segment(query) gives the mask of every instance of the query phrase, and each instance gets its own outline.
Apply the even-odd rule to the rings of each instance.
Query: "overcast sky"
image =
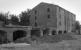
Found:
[[[76,20],[78,20],[81,24],[81,17],[80,19],[81,13],[81,0],[0,0],[0,12],[8,12],[9,10],[10,14],[16,14],[17,15],[21,12],[26,10],[27,8],[31,9],[41,2],[45,2],[55,4],[60,6],[73,13],[76,14]]]

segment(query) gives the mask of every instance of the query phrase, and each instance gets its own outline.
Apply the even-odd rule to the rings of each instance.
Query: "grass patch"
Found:
[[[31,42],[36,41],[38,43],[57,43],[62,41],[63,40],[76,40],[76,38],[74,38],[69,34],[62,34],[60,35],[54,35],[48,36],[48,35],[40,37],[35,37],[35,36],[31,38],[22,38],[15,41],[17,43],[24,43],[22,42],[29,43],[33,43]]]
[[[60,34],[62,35],[58,35],[46,36],[38,38],[37,39],[38,42],[45,43],[54,43],[61,42],[63,40],[76,40],[76,38],[73,38],[71,35],[67,34]]]

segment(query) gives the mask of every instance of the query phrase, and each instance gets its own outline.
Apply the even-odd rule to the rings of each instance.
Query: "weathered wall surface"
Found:
[[[34,26],[35,26],[35,22],[36,22],[38,26],[48,27],[52,27],[56,28],[57,26],[56,22],[57,24],[56,12],[56,7],[53,5],[52,5],[45,3],[41,3],[38,5],[33,9],[32,9],[30,21],[31,21],[31,25]],[[48,9],[49,9],[49,10],[48,11]],[[36,19],[35,20],[35,18],[36,18]]]
[[[56,28],[57,31],[60,31],[58,30],[63,31],[71,32],[73,27],[71,26],[74,25],[75,19],[75,15],[72,13],[66,10],[59,6],[51,4],[45,3],[40,3],[40,4],[33,8],[30,14],[31,15],[30,20],[31,26],[35,26],[35,23],[38,24],[36,25],[44,28],[44,27],[48,27],[52,28],[50,27]],[[48,11],[48,9],[49,9],[49,10]]]
[[[60,30],[63,31],[65,30],[65,19],[64,21],[65,14],[63,13],[65,13],[63,8],[62,8],[58,6],[57,7],[57,23],[58,29],[57,27],[58,31]]]
[[[58,6],[57,7],[57,24],[58,28],[56,29],[64,31],[71,32],[74,24],[75,22],[75,15],[72,13]]]
[[[22,27],[0,27],[0,30],[5,31],[7,33],[7,37],[9,41],[13,41],[13,32],[20,30],[25,31],[26,31],[28,38],[30,36],[30,32],[31,28],[24,27],[26,28]]]

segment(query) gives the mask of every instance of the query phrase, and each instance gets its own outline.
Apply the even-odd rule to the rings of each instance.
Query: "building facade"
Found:
[[[58,34],[58,33],[62,33],[71,32],[74,24],[75,22],[75,14],[72,13],[68,11],[57,5],[47,3],[43,3],[43,2],[37,5],[37,6],[32,9],[30,15],[31,15],[30,18],[30,25],[34,27],[39,27],[43,29],[48,28],[49,28],[49,30],[54,32]]]
[[[40,37],[38,36],[49,35],[62,34],[68,32],[72,32],[74,24],[75,24],[75,14],[72,13],[68,11],[57,5],[50,4],[46,3],[41,3],[39,4],[31,10],[30,15],[30,26],[24,26],[10,25],[12,24],[3,26],[4,22],[0,21],[0,35],[5,34],[6,34],[6,38],[10,41],[12,42],[18,39],[18,38],[25,37],[23,36],[30,37],[36,36]]]

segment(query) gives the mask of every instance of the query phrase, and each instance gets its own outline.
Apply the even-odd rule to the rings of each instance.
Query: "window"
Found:
[[[61,30],[57,33],[62,34],[62,31]]]
[[[67,33],[66,29],[64,32],[65,33]]]
[[[50,8],[47,8],[47,12],[50,12]]]
[[[61,8],[59,8],[59,13],[60,11],[59,15],[60,20],[61,18]]]
[[[37,23],[35,21],[35,26],[37,26]]]
[[[50,15],[48,15],[48,18],[50,18]]]
[[[56,35],[56,31],[54,29],[52,32],[52,35]]]
[[[35,14],[37,14],[37,11],[35,9]]]

